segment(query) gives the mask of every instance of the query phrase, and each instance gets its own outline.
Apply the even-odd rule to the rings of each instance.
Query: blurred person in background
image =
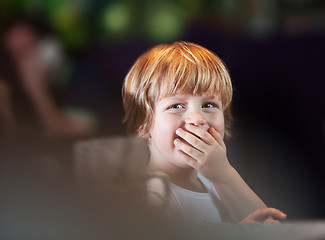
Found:
[[[31,121],[30,125],[36,125],[41,124],[45,135],[56,137],[63,137],[84,136],[94,133],[97,125],[91,110],[80,107],[63,110],[55,98],[55,92],[62,86],[66,85],[69,77],[69,66],[64,55],[62,46],[57,38],[48,34],[44,34],[38,28],[27,21],[22,21],[14,24],[7,31],[4,37],[4,43],[17,74],[18,82],[19,86],[30,102],[33,110],[38,118],[38,121]],[[9,91],[16,91],[8,86],[3,79],[0,86],[2,102],[0,110],[2,118],[2,125],[9,125],[14,128],[16,116],[12,114],[13,110],[11,108]],[[23,116],[23,120],[28,120]],[[16,123],[16,129],[18,128]]]

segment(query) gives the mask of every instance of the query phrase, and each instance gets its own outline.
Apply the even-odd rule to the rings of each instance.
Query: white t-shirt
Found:
[[[217,205],[221,203],[220,198],[214,186],[210,181],[200,174],[198,174],[198,178],[204,185],[208,191],[208,193],[204,193],[194,192],[180,187],[174,184],[170,183],[171,197],[171,202],[170,207],[179,209],[170,209],[170,211],[180,211],[180,213],[186,222],[197,223],[213,222],[214,223],[223,221],[222,219]]]

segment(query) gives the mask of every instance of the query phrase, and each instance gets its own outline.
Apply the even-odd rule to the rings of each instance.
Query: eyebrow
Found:
[[[214,99],[218,99],[218,97],[216,96],[207,96],[202,99],[206,100],[207,98],[207,100]]]
[[[219,98],[219,96],[215,95],[210,95],[212,96],[207,96],[203,98],[204,101],[211,100],[216,100],[221,102]]]
[[[221,101],[219,96],[208,96],[204,98],[203,101],[215,101],[222,106],[223,106],[223,105],[222,101]]]
[[[180,96],[168,96],[161,99],[160,101],[170,100],[173,101],[177,101],[186,100],[193,95],[182,95]],[[214,95],[208,95],[203,98],[204,101],[212,100],[216,100],[220,102],[221,102],[221,101],[218,96]]]
[[[189,96],[169,96],[162,98],[161,101],[171,100],[172,101],[184,100],[185,98],[185,100],[189,98]]]

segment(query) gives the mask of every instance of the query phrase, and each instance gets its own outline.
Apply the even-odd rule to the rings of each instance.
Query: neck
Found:
[[[206,190],[202,183],[201,183],[197,177],[197,175],[198,171],[190,167],[186,168],[182,168],[171,164],[162,166],[151,160],[150,160],[148,168],[148,172],[161,172],[167,175],[168,181],[183,188],[193,191],[200,192],[206,192]]]
[[[194,169],[190,167],[186,168],[182,168],[171,164],[164,164],[162,165],[154,161],[150,160],[148,167],[148,172],[162,172],[167,175],[170,180],[172,179],[185,180],[190,180],[197,176],[197,171]]]

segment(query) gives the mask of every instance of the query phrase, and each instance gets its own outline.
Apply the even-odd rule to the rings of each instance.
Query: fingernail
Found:
[[[181,133],[181,129],[179,128],[176,130],[176,134],[180,135],[179,134]]]
[[[174,143],[176,146],[179,142],[179,140],[177,139],[176,140],[175,138]]]

